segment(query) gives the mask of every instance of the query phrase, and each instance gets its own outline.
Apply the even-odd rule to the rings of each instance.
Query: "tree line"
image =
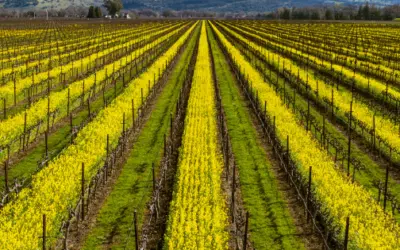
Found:
[[[400,18],[400,5],[394,5],[383,7],[378,7],[367,3],[363,5],[357,6],[350,5],[346,6],[335,5],[329,6],[317,6],[297,8],[295,7],[284,7],[268,13],[246,12],[241,11],[237,12],[218,12],[199,10],[186,10],[178,11],[167,9],[158,11],[150,9],[145,9],[123,10],[123,5],[121,0],[104,0],[103,6],[90,6],[89,8],[81,6],[71,6],[65,9],[56,10],[52,9],[47,10],[49,17],[90,18],[99,18],[103,16],[103,12],[107,11],[110,16],[114,16],[122,11],[124,14],[128,14],[133,18],[211,18],[234,19],[265,19],[288,20],[392,20],[396,18]],[[10,9],[0,8],[0,17],[8,17],[12,18],[19,17],[35,17],[39,18],[46,17],[47,13],[43,10],[31,11],[22,11],[18,9]]]
[[[366,4],[358,6],[328,6],[318,7],[288,8],[286,7],[277,9],[276,11],[268,14],[262,15],[258,14],[257,17],[264,19],[272,19],[295,20],[392,20],[400,17],[400,5],[393,5],[382,8],[372,5],[367,2]]]

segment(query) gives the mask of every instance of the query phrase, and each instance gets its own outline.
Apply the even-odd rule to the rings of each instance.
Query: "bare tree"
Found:
[[[157,17],[158,15],[158,13],[150,9],[142,9],[144,10],[140,10],[138,13],[140,17]]]
[[[168,9],[167,9],[161,12],[163,13],[160,15],[167,18],[178,17],[178,13],[176,11]]]

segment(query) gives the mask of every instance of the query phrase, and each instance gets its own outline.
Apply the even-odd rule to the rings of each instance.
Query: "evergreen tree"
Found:
[[[104,0],[104,4],[103,5],[107,10],[109,14],[113,16],[119,12],[123,7],[122,1],[120,0]]]
[[[370,20],[370,10],[368,2],[367,2],[363,9],[362,13],[363,15],[364,20]]]
[[[369,14],[370,20],[382,20],[382,18],[381,9],[376,7],[377,6],[371,6],[369,12],[370,12]]]
[[[94,16],[97,18],[102,18],[103,14],[102,16],[102,11],[100,7],[96,7],[94,11]]]
[[[320,17],[318,12],[317,11],[313,11],[311,15],[311,19],[314,20],[320,20]]]
[[[289,20],[290,18],[290,10],[288,8],[284,8],[283,12],[281,16],[282,19]]]
[[[327,9],[325,13],[325,19],[328,20],[332,20],[333,18],[333,14],[331,10],[329,9]]]
[[[356,18],[357,20],[361,20],[362,18],[363,7],[360,5],[358,11]]]
[[[95,16],[94,10],[94,6],[90,6],[89,9],[87,17],[90,18],[94,18]]]

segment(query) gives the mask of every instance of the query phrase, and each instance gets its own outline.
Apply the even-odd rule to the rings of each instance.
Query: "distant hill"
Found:
[[[306,6],[326,4],[361,4],[365,3],[365,0],[339,0],[337,1],[331,0],[259,0],[123,0],[126,9],[143,8],[149,8],[158,10],[167,8],[177,10],[192,9],[201,10],[224,11],[269,11],[280,7],[291,6],[301,7]],[[21,8],[28,9],[32,8],[41,9],[51,8],[56,9],[60,9],[72,6],[81,6],[100,5],[103,0],[0,0],[0,7],[9,8]],[[400,0],[373,0],[368,3],[383,6],[394,4],[400,4]]]
[[[280,7],[288,7],[293,6],[300,7],[327,4],[335,4],[355,5],[364,4],[367,0],[340,0],[336,1],[332,0],[124,0],[125,8],[134,8],[139,5],[157,9],[164,8],[168,8],[176,10],[195,9],[218,11],[257,11],[257,12],[273,10]],[[400,4],[400,0],[373,0],[368,2],[371,4],[375,4],[379,6],[383,6],[395,4]]]
[[[62,9],[66,8],[70,6],[83,6],[87,7],[94,4],[99,5],[104,1],[100,0],[0,0],[0,7],[9,8],[20,8],[29,9],[33,8],[40,9]]]

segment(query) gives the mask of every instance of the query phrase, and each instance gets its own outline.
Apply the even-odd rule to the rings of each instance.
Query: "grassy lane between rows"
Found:
[[[189,65],[189,62],[195,46],[197,36],[195,33],[172,73],[162,93],[156,102],[155,108],[139,136],[129,157],[111,193],[104,204],[99,213],[95,224],[85,242],[83,249],[102,249],[106,247],[109,249],[135,249],[135,244],[133,226],[133,211],[137,209],[138,215],[139,232],[143,222],[146,206],[151,197],[152,189],[152,162],[158,168],[159,163],[162,159],[164,134],[168,134],[170,115],[174,110],[181,88],[185,78],[185,73]],[[199,33],[199,28],[195,31]]]
[[[276,177],[272,169],[272,164],[268,159],[265,149],[262,147],[260,138],[253,124],[244,99],[241,95],[239,89],[222,52],[217,43],[210,29],[209,36],[215,63],[217,77],[221,92],[222,103],[226,116],[226,120],[237,167],[239,170],[242,196],[246,210],[250,212],[249,227],[252,244],[257,249],[305,249],[301,241],[296,235],[296,230],[294,222],[289,212],[286,202],[278,188]]]

